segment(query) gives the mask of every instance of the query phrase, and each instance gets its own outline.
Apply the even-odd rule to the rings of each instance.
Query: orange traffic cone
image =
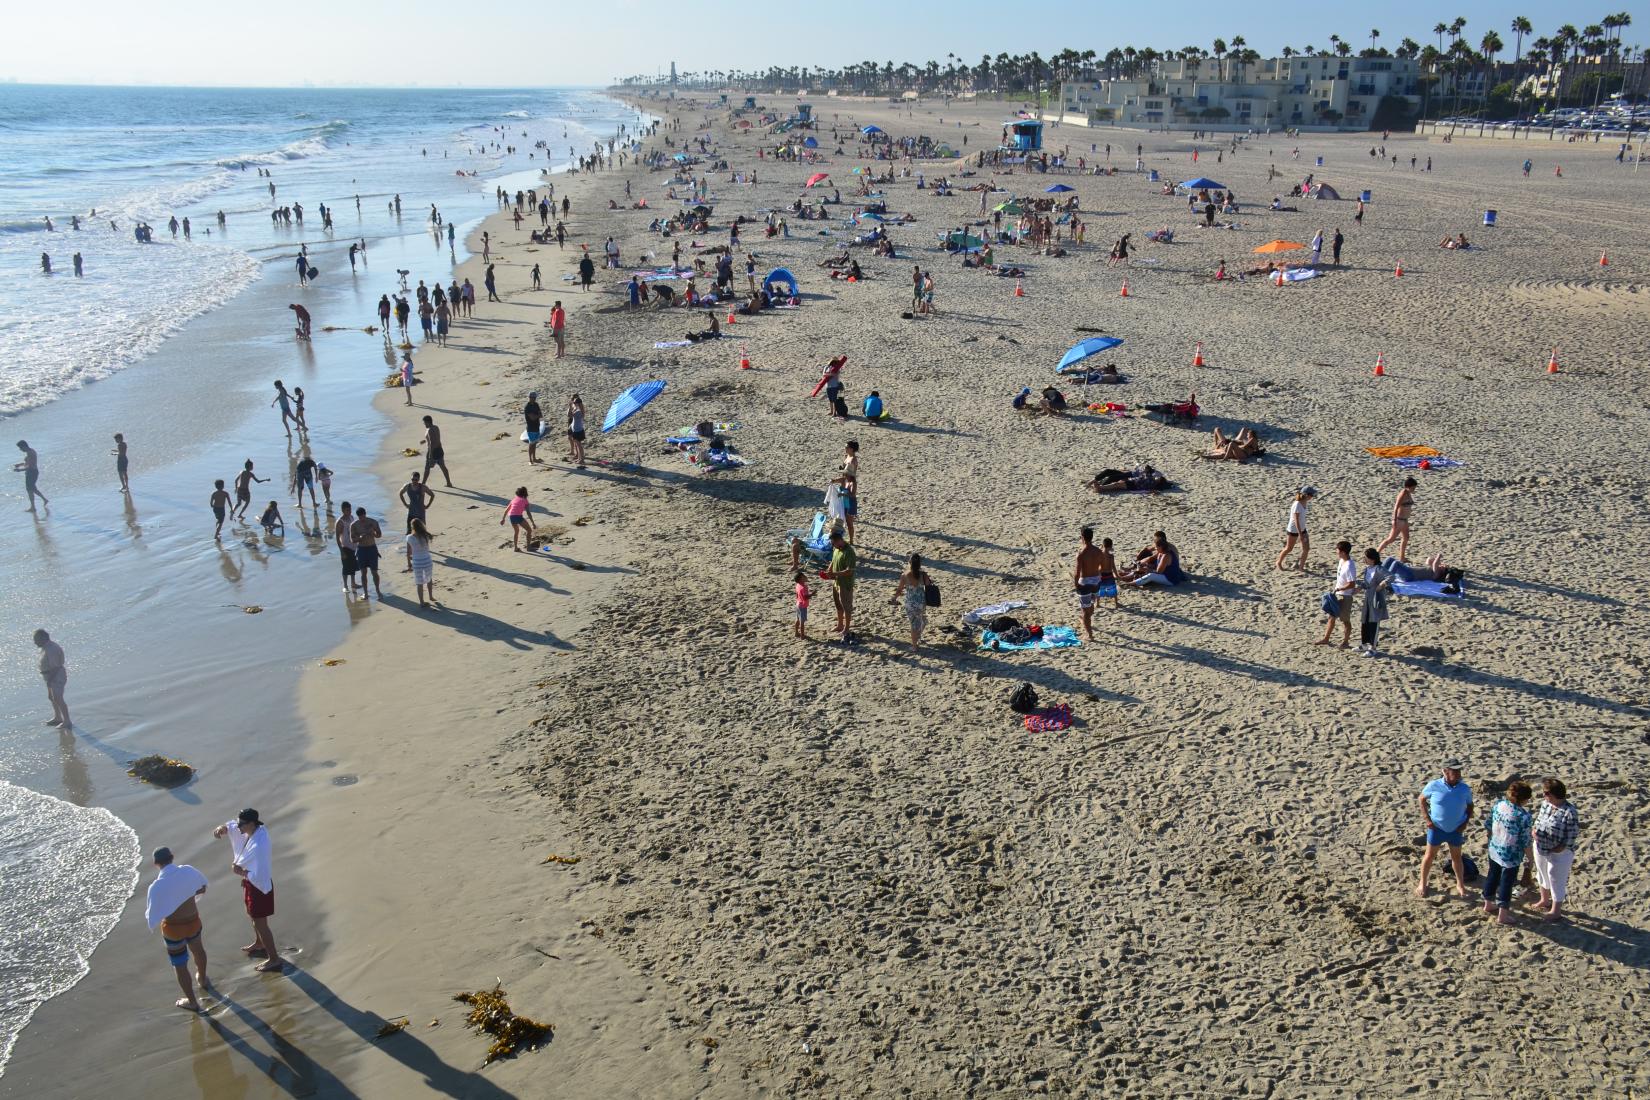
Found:
[[[1384,365],[1384,353],[1378,353],[1377,362],[1373,370],[1374,377],[1384,377],[1386,373]]]
[[[1552,374],[1559,373],[1559,366],[1555,347],[1552,351],[1547,366],[1547,373]]]
[[[1599,262],[1599,266],[1604,267],[1609,266],[1609,262],[1607,256],[1607,252],[1601,252],[1601,256]]]
[[[731,309],[727,316],[726,324],[733,325],[737,323],[735,313]]]
[[[1122,284],[1120,292],[1120,297],[1126,298],[1130,296],[1127,282],[1125,278]]]
[[[1197,342],[1192,366],[1197,367],[1203,367],[1205,364],[1201,349],[1201,342]]]
[[[739,369],[744,370],[749,370],[753,368],[745,345],[741,345],[741,354],[739,362]]]
[[[1024,297],[1023,287],[1020,281],[1017,279],[1013,296],[1018,297]]]
[[[1395,273],[1395,277],[1403,277],[1404,273],[1401,261],[1396,264],[1394,275]]]

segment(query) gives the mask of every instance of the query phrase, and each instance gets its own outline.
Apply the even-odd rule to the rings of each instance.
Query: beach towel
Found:
[[[672,435],[665,438],[666,443],[680,447],[683,446],[694,446],[704,441],[702,438],[695,434],[687,435]]]
[[[207,878],[193,866],[173,864],[165,868],[148,889],[145,915],[148,926],[151,931],[201,889],[207,886]]]
[[[686,340],[675,340],[673,341],[663,341],[657,342],[653,345],[654,349],[673,349],[691,346],[693,342]]]
[[[271,843],[266,828],[260,824],[249,838],[241,832],[236,821],[226,822],[227,837],[231,844],[234,855],[233,864],[246,870],[245,878],[261,893],[270,893],[273,889],[271,858]]]
[[[1444,592],[1446,582],[1434,580],[1403,581],[1393,578],[1391,582],[1392,591],[1395,595],[1404,596],[1459,600],[1464,599],[1464,584],[1455,584],[1456,592]]]
[[[1431,447],[1421,445],[1405,445],[1399,446],[1367,447],[1366,452],[1383,459],[1437,457],[1443,453]]]
[[[991,619],[1028,606],[1028,602],[1024,600],[1010,600],[981,607],[963,614],[962,619],[965,624],[976,626]]]
[[[1422,462],[1427,465],[1423,468],[1436,470],[1457,468],[1463,466],[1464,462],[1440,455],[1436,457],[1422,458],[1403,458],[1387,459],[1391,464],[1405,469],[1423,469]]]
[[[1024,726],[1029,732],[1055,732],[1069,728],[1073,724],[1069,704],[1061,703],[1028,715],[1024,719]]]
[[[1072,628],[1060,626],[1044,626],[1041,637],[1034,640],[1022,642],[1002,642],[996,632],[986,630],[982,632],[979,648],[997,651],[1040,650],[1059,648],[1076,647],[1080,645],[1080,640]]]
[[[1290,282],[1295,282],[1313,279],[1319,276],[1320,272],[1312,269],[1298,269],[1284,272],[1283,275],[1284,280]]]

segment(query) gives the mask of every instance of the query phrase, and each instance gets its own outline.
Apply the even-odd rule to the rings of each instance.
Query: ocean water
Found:
[[[137,834],[106,809],[80,806],[0,780],[0,1067],[5,1063],[18,1034],[41,1003],[66,990],[87,973],[93,950],[114,926],[138,879],[139,846]],[[43,925],[30,918],[37,914],[51,915],[51,926]]]
[[[8,289],[8,308],[0,312],[0,416],[28,409],[140,360],[189,319],[228,302],[279,256],[290,262],[298,247],[372,239],[420,227],[431,202],[464,186],[456,171],[477,172],[469,187],[476,193],[502,162],[493,142],[529,148],[546,141],[533,163],[567,165],[570,148],[582,154],[611,133],[615,104],[590,93],[559,90],[318,90],[99,88],[0,85],[0,153],[5,157],[5,183],[0,188],[0,275]],[[306,209],[304,225],[272,225],[270,208],[296,201]],[[171,233],[166,223],[173,216],[191,220],[192,240]],[[139,244],[132,233],[139,219],[154,227],[154,244]],[[321,231],[320,202],[336,209],[332,234]],[[398,191],[404,200],[401,220],[384,216]],[[273,201],[259,169],[270,170],[277,188]],[[71,274],[74,253],[82,254],[84,277]],[[50,254],[54,275],[43,274],[40,254]]]
[[[197,785],[167,795],[125,777],[128,760],[154,750],[211,756],[218,737],[259,746],[252,775],[293,750],[269,725],[270,700],[289,696],[299,668],[334,645],[361,610],[342,607],[324,540],[292,537],[277,545],[244,532],[215,545],[202,527],[203,488],[250,453],[275,476],[295,459],[266,415],[269,378],[300,379],[311,395],[312,444],[353,493],[366,494],[382,422],[369,405],[390,353],[359,331],[398,267],[439,278],[466,254],[431,240],[430,205],[464,230],[494,208],[493,186],[522,187],[639,118],[614,100],[583,90],[239,90],[0,87],[0,273],[10,294],[0,317],[0,420],[41,448],[50,512],[28,517],[16,477],[0,488],[0,557],[10,563],[0,603],[0,811],[0,1070],[35,1010],[82,979],[138,886],[141,848],[175,841],[178,819],[196,814]],[[76,736],[41,731],[43,698],[28,626],[45,625],[69,648]],[[134,441],[134,496],[112,494],[106,432],[119,427]],[[322,325],[344,326],[309,345],[294,341],[284,303],[302,299]],[[222,767],[197,788],[207,799],[229,798],[244,772]],[[321,275],[299,291],[291,263],[302,243]],[[306,209],[303,226],[271,223],[270,208],[296,201]],[[368,260],[353,278],[345,254],[350,241],[366,241]],[[140,217],[155,227],[155,244],[138,244],[130,231]],[[167,229],[172,215],[192,221],[192,240]],[[334,231],[322,231],[319,204],[334,209]],[[226,709],[218,685],[243,684]],[[237,613],[250,602],[272,609],[258,618]],[[78,250],[86,273],[76,279],[69,258]],[[55,275],[41,273],[40,252],[51,254]]]

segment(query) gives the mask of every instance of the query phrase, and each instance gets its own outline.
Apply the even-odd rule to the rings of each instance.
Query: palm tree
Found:
[[[1485,33],[1480,42],[1480,46],[1484,59],[1484,82],[1483,87],[1486,102],[1492,85],[1494,70],[1494,56],[1504,48],[1504,42],[1494,30]]]
[[[1232,57],[1238,68],[1238,82],[1241,83],[1246,52],[1245,48],[1247,44],[1244,38],[1240,35],[1233,37],[1230,43]]]
[[[1397,56],[1403,59],[1413,59],[1417,57],[1421,49],[1420,45],[1411,38],[1405,37],[1396,52]]]
[[[1432,30],[1438,37],[1438,44],[1437,49],[1441,54],[1443,50],[1443,37],[1449,31],[1449,27],[1445,24],[1439,21]]]
[[[1224,72],[1222,64],[1222,57],[1227,51],[1227,44],[1222,38],[1216,38],[1212,44],[1212,51],[1217,64],[1217,80],[1224,80]]]
[[[1380,30],[1372,28],[1370,32],[1370,47],[1371,55],[1375,55],[1376,46],[1376,42],[1380,36]]]
[[[1510,28],[1515,37],[1514,85],[1515,93],[1515,103],[1518,99],[1522,84],[1521,76],[1522,44],[1524,37],[1529,34],[1533,33],[1533,25],[1527,17],[1517,16],[1512,19]]]
[[[1335,51],[1338,56],[1344,58],[1351,54],[1352,48],[1348,42],[1344,40],[1339,40],[1335,46]]]

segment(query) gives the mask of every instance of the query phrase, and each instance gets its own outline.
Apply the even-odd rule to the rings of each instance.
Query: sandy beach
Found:
[[[705,324],[704,311],[626,307],[622,279],[671,255],[648,221],[674,211],[665,173],[633,167],[556,178],[572,205],[567,249],[536,245],[500,211],[475,229],[492,240],[505,297],[415,356],[422,384],[373,396],[380,503],[406,481],[427,413],[441,425],[455,484],[430,508],[439,609],[420,611],[397,543],[385,548],[385,600],[362,605],[342,646],[306,658],[295,707],[308,741],[262,810],[294,892],[274,924],[298,965],[281,979],[224,958],[224,1002],[202,1019],[167,1015],[172,978],[130,912],[75,992],[49,1003],[20,1043],[0,1095],[147,1094],[270,1096],[1491,1096],[1515,1087],[1614,1098],[1650,1090],[1649,1028],[1646,583],[1629,562],[1645,521],[1650,407],[1631,380],[1650,328],[1642,181],[1600,147],[1391,138],[1400,165],[1368,156],[1377,135],[1254,136],[1236,153],[1182,135],[1050,127],[1045,146],[1089,159],[1109,140],[1117,176],[960,173],[961,162],[892,162],[895,259],[854,250],[869,279],[832,282],[819,264],[847,240],[846,205],[768,240],[760,222],[824,170],[850,203],[862,125],[995,147],[1003,106],[820,100],[820,165],[757,159],[781,139],[731,129],[727,113],[645,100],[638,107],[679,123],[645,144],[705,137],[752,185],[706,169],[717,228],[681,243],[724,244],[730,218],[743,214],[742,250],[798,276],[802,308],[738,319],[717,342],[656,350]],[[1564,777],[1583,822],[1567,923],[1501,929],[1439,876],[1419,900],[1416,795],[1453,755],[1482,799],[1512,778]],[[1428,445],[1462,465],[1419,472],[1411,560],[1437,554],[1466,570],[1465,601],[1394,598],[1379,660],[1318,646],[1336,539],[1376,546],[1404,473],[1365,447]],[[1165,530],[1193,582],[1096,611],[1096,642],[1045,652],[989,653],[958,617],[975,606],[1023,599],[1026,622],[1077,625],[1071,561],[1086,523],[1128,555]],[[857,645],[828,645],[829,591],[817,580],[808,642],[794,639],[786,530],[808,525],[849,439],[861,445]],[[1025,293],[938,250],[936,235],[979,220],[977,192],[917,189],[915,172],[1038,198],[1056,181],[1073,187],[1088,239],[1060,258],[1002,245]],[[1106,355],[1128,379],[1082,396],[1128,406],[1123,416],[1084,410],[1056,419],[1015,411],[1013,395],[1048,384],[1064,350],[1095,331],[1125,340]],[[487,1067],[451,996],[497,984],[556,1033],[544,1049]],[[1212,280],[1272,238],[1306,243],[1319,228],[1346,233],[1342,263],[1299,285]],[[1132,172],[1135,143],[1166,180],[1208,175],[1237,191],[1235,229],[1197,229],[1185,203]],[[921,552],[944,597],[915,653],[889,597],[907,554]],[[705,419],[731,422],[745,468],[705,473],[662,445],[664,434]],[[877,389],[893,419],[836,421],[808,391],[838,353],[850,409]],[[1290,500],[1315,486],[1307,574],[1274,570]],[[549,553],[514,554],[499,515],[516,485],[530,489]],[[670,383],[656,403],[611,437],[596,430],[614,394],[650,377]],[[1074,713],[1072,729],[1031,733],[1006,703],[1020,682]],[[1158,467],[1172,490],[1099,496],[1084,487],[1098,470]],[[1245,464],[1201,460],[1212,430],[1250,426],[1268,453]],[[569,394],[589,407],[591,466],[572,468],[557,430]],[[562,279],[611,235],[626,259],[588,294]],[[1310,171],[1345,197],[1274,214],[1264,204]],[[517,439],[531,389],[552,428],[535,469]],[[907,319],[913,263],[933,273],[936,315]],[[1160,424],[1139,410],[1197,394],[1196,428]],[[557,360],[544,321],[555,298],[569,309],[567,358]],[[207,921],[244,931],[227,886]],[[1137,250],[1128,266],[1105,262],[1124,232]],[[522,290],[535,262],[546,289]]]

